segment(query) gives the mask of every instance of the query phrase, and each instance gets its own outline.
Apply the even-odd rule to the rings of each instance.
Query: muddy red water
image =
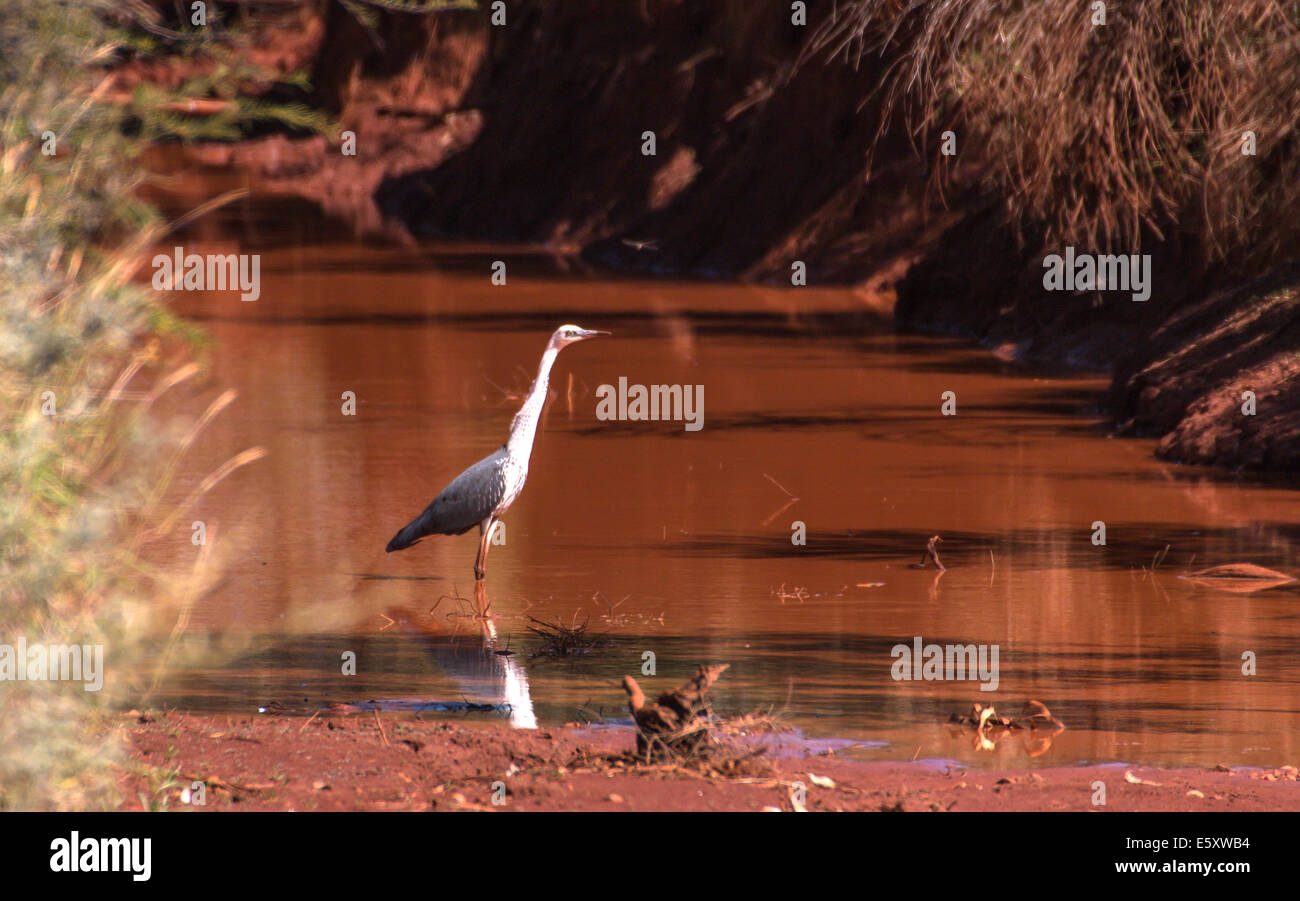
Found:
[[[210,384],[173,404],[191,413],[228,386],[240,393],[186,461],[186,487],[249,445],[269,452],[203,498],[192,519],[204,521],[225,578],[197,609],[156,702],[198,712],[369,703],[424,716],[504,717],[520,725],[627,718],[619,677],[634,673],[650,693],[675,685],[700,662],[731,663],[714,696],[722,712],[772,707],[814,739],[854,739],[862,757],[955,759],[995,767],[1113,761],[1166,765],[1276,765],[1294,762],[1300,742],[1300,591],[1288,586],[1242,594],[1181,579],[1187,570],[1240,561],[1296,572],[1300,511],[1294,490],[1174,467],[1152,459],[1150,442],[1108,439],[1093,409],[1103,378],[1035,373],[958,343],[896,335],[850,290],[614,280],[576,264],[486,247],[396,247],[356,241],[284,200],[239,203],[183,237],[186,251],[261,253],[261,298],[243,303],[234,292],[177,292],[171,304],[214,338]],[[476,534],[433,538],[389,556],[383,545],[459,471],[501,445],[551,329],[567,321],[616,333],[561,354],[525,492],[505,518],[504,543],[490,551],[486,599],[495,632],[485,639],[473,614]],[[598,420],[596,388],[627,383],[703,386],[703,425]],[[1015,714],[1026,699],[1043,701],[1068,727],[1047,746],[1010,737],[983,751],[943,722],[978,701]],[[997,646],[997,681],[896,681],[893,648],[921,643]],[[605,641],[573,659],[536,658],[530,618],[581,624]],[[914,568],[935,533],[947,572]],[[170,537],[178,557],[193,551],[188,530]],[[506,285],[491,283],[492,261],[506,261]],[[942,415],[943,392],[954,392],[956,415]],[[1094,522],[1105,523],[1106,545],[1093,544]],[[346,653],[355,653],[356,675],[342,674]]]

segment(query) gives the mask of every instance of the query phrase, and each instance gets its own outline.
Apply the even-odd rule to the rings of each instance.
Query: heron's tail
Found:
[[[404,549],[416,543],[428,534],[423,528],[425,516],[421,515],[399,531],[389,542],[386,547],[386,553]]]
[[[407,548],[427,536],[437,534],[457,535],[462,534],[480,524],[478,516],[456,517],[450,514],[441,494],[418,516],[396,534],[387,545],[386,553]]]

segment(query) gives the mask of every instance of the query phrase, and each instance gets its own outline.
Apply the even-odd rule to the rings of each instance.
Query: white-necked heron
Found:
[[[387,545],[386,552],[404,549],[432,534],[460,535],[477,525],[480,529],[479,549],[475,565],[476,580],[484,579],[487,552],[494,526],[519,495],[525,484],[536,430],[547,394],[550,370],[560,350],[570,344],[609,333],[568,324],[560,326],[552,335],[542,356],[537,375],[522,406],[512,422],[507,442],[493,453],[468,468],[443,489],[421,514],[398,532]]]

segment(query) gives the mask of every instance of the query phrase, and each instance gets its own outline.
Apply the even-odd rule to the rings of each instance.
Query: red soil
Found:
[[[359,714],[323,717],[140,715],[133,712],[127,725],[133,757],[121,780],[125,809],[189,809],[180,792],[197,780],[205,783],[206,804],[194,810],[520,810],[735,811],[792,810],[792,785],[802,782],[809,811],[1087,811],[1300,810],[1300,786],[1295,769],[1244,771],[1083,766],[1010,771],[941,768],[925,763],[864,762],[834,755],[750,760],[741,770],[743,777],[708,777],[687,769],[632,764],[610,759],[633,749],[633,731],[595,734],[572,728],[520,731],[498,724],[466,725]],[[1106,783],[1106,806],[1092,806],[1095,781]],[[505,784],[500,804],[493,804],[494,784]]]

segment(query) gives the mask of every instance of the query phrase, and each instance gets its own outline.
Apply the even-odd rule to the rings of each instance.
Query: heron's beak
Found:
[[[601,336],[608,336],[613,333],[609,331],[597,330],[590,330],[584,329],[579,333],[583,339]]]

